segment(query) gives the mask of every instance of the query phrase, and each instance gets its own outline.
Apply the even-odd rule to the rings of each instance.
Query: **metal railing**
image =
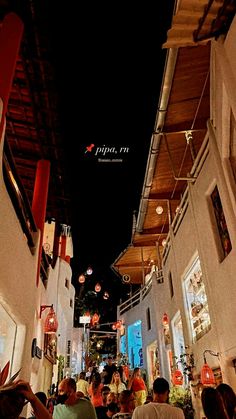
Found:
[[[119,314],[120,316],[142,302],[149,293],[151,291],[153,278],[155,277],[158,283],[162,283],[163,281],[163,275],[162,270],[161,270],[152,273],[154,274],[152,276],[145,285],[132,296],[127,300],[120,305],[119,308]]]

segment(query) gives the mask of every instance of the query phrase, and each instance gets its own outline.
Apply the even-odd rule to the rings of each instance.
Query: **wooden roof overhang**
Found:
[[[148,185],[148,174],[152,169],[147,166],[145,179],[147,183],[143,188],[139,211],[139,218],[143,211],[142,221],[134,230],[132,243],[114,263],[113,268],[122,275],[126,273],[131,274],[131,283],[143,283],[143,275],[142,266],[145,266],[145,273],[150,272],[150,256],[156,265],[161,266],[161,258],[163,250],[162,242],[166,237],[169,231],[169,227],[173,219],[188,181],[190,172],[197,154],[204,139],[207,129],[206,124],[210,114],[209,79],[210,51],[210,44],[179,49],[173,71],[167,109],[158,109],[157,114],[165,113],[163,126],[155,131],[152,137],[158,137],[155,148],[149,153],[156,152],[156,158],[152,180]],[[162,206],[164,212],[158,216],[156,211],[157,206]],[[165,95],[165,82],[161,93]],[[162,97],[158,103],[162,103]]]
[[[6,124],[5,143],[10,149],[16,169],[30,205],[32,201],[37,163],[41,159],[50,160],[50,174],[48,198],[46,214],[47,219],[54,218],[58,223],[70,224],[70,200],[68,176],[66,170],[65,143],[63,142],[59,114],[59,100],[55,83],[55,78],[48,40],[48,28],[46,19],[39,19],[43,12],[37,9],[37,3],[26,0],[20,9],[22,13],[21,17],[24,23],[24,32],[16,67],[15,74],[10,95],[6,117]],[[12,6],[11,1],[0,0],[0,19],[3,19],[5,14],[11,11],[18,12]]]
[[[176,10],[172,21],[172,25],[167,34],[167,40],[162,47],[169,48],[185,46],[194,46],[198,44],[205,44],[209,39],[218,37],[222,34],[226,34],[235,14],[236,8],[235,0],[182,0],[176,2]]]

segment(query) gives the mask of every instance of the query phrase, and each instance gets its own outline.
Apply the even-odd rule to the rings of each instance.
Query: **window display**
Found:
[[[203,277],[200,262],[198,256],[185,276],[184,285],[187,303],[187,307],[189,316],[193,343],[200,339],[204,334],[208,332],[211,326],[211,323],[209,314],[207,298],[205,290],[205,286],[203,281]]]

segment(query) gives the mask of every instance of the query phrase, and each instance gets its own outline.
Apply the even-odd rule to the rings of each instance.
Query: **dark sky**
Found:
[[[61,3],[51,0],[48,11],[51,21],[51,44],[56,71],[56,76],[60,99],[61,120],[66,144],[72,201],[72,232],[74,245],[73,272],[73,280],[76,285],[78,274],[84,271],[89,264],[94,268],[94,275],[87,281],[86,290],[93,289],[98,280],[113,296],[108,303],[117,302],[121,288],[121,282],[110,269],[110,265],[129,244],[131,239],[133,211],[138,211],[151,137],[156,115],[165,56],[165,52],[161,50],[161,44],[165,41],[167,28],[170,24],[173,1],[144,2],[77,2],[78,11],[74,10],[76,2],[69,1]],[[85,149],[92,144],[91,151]]]

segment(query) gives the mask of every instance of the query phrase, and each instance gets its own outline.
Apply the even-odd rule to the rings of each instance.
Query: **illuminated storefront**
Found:
[[[139,320],[134,323],[128,326],[128,355],[130,366],[132,369],[136,367],[142,367],[143,365],[143,361],[142,342],[141,321],[142,320]]]

